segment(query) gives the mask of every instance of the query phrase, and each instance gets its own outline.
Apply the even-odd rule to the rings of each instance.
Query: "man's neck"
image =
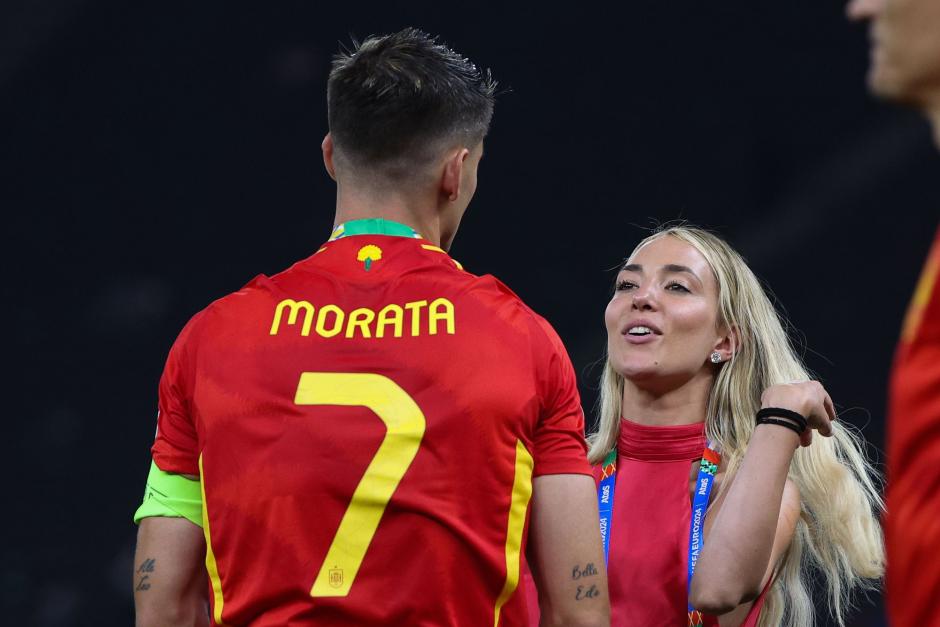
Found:
[[[334,227],[343,223],[363,219],[384,219],[400,223],[411,227],[426,240],[436,246],[441,246],[442,226],[438,212],[427,207],[428,203],[404,197],[391,192],[382,195],[357,193],[338,188],[334,223]]]
[[[682,385],[665,391],[652,389],[641,382],[637,383],[625,380],[621,415],[632,422],[649,426],[670,426],[700,423],[705,421],[709,393],[712,383],[712,376],[697,376]]]

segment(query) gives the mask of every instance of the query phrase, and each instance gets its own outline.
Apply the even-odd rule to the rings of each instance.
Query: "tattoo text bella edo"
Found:
[[[573,566],[571,580],[579,580],[594,577],[598,575],[598,571],[593,563],[588,563],[582,569],[580,564]],[[575,597],[576,601],[595,598],[599,596],[600,592],[597,588],[596,584],[591,583],[589,586],[585,583],[577,586]]]
[[[150,576],[155,570],[155,558],[146,558],[135,572],[139,577],[138,582],[135,588],[135,591],[144,591],[149,590],[151,586],[149,582]]]

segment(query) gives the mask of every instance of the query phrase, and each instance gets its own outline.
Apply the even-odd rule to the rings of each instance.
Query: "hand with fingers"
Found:
[[[774,420],[783,420],[799,426],[803,426],[796,417],[787,416],[785,411],[779,416],[774,415],[771,409],[781,409],[798,414],[805,419],[805,427],[799,434],[801,446],[810,446],[814,429],[826,438],[833,434],[832,422],[837,418],[833,402],[823,386],[817,381],[801,381],[774,385],[764,391],[761,398],[762,412],[772,415]]]

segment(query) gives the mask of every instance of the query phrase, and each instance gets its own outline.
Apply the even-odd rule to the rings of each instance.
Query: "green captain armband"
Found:
[[[148,478],[143,502],[134,515],[134,522],[139,523],[144,517],[184,517],[201,528],[203,524],[202,515],[201,481],[187,478],[181,475],[169,473],[160,469],[152,462]]]

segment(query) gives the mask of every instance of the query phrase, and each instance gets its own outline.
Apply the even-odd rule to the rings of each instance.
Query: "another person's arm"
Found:
[[[136,611],[136,627],[201,627],[209,625],[208,583],[205,566],[206,545],[202,529],[186,518],[176,517],[147,517],[142,520],[139,527],[134,567],[134,595]]]
[[[891,624],[897,627],[909,627],[929,624],[936,619],[936,594],[940,587],[940,565],[935,556],[936,547],[940,544],[940,528],[937,524],[937,514],[940,510],[940,492],[935,487],[940,484],[940,229],[939,227],[908,311],[892,368],[887,429],[887,511],[884,521],[888,566],[886,582],[886,597]]]
[[[772,386],[762,396],[762,406],[789,409],[805,416],[810,424],[801,437],[786,427],[769,424],[758,425],[750,439],[743,461],[709,523],[702,552],[697,564],[690,591],[690,602],[697,610],[714,615],[724,614],[756,599],[772,575],[775,566],[790,544],[800,515],[800,498],[798,488],[786,479],[792,458],[799,445],[810,445],[813,428],[825,436],[831,435],[831,420],[835,418],[832,401],[818,381]]]
[[[552,626],[592,627],[610,624],[607,581],[599,530],[596,492],[593,478],[585,475],[560,474],[536,477],[533,484],[532,511],[529,538],[531,567],[538,590],[542,626]]]
[[[139,526],[133,580],[137,627],[184,627],[209,625],[208,578],[205,565],[206,547],[203,529],[202,487],[199,478],[197,433],[191,415],[191,386],[193,367],[190,348],[197,315],[183,330],[170,351],[159,387],[158,431],[152,451],[153,457],[143,502],[134,517]]]
[[[611,624],[606,571],[600,534],[596,488],[587,459],[587,448],[584,439],[584,421],[573,368],[561,341],[547,323],[542,323],[548,342],[541,347],[549,352],[541,357],[543,412],[536,431],[534,445],[535,461],[528,550],[533,577],[538,593],[542,626],[605,626]]]
[[[206,548],[202,527],[201,485],[198,477],[164,472],[152,462],[143,502],[133,518],[139,525],[133,577],[134,595],[138,627],[169,625],[192,626],[208,624],[208,586],[205,567]]]

